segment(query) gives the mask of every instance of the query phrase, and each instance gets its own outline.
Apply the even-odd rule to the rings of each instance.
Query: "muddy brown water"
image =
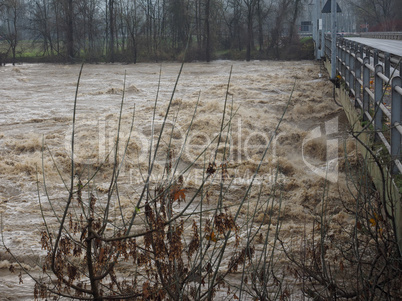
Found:
[[[339,193],[347,195],[344,177],[339,165],[345,153],[353,155],[354,147],[346,132],[347,124],[342,111],[332,100],[332,86],[319,63],[311,61],[292,62],[280,61],[260,61],[246,62],[217,61],[210,63],[185,63],[173,100],[168,128],[175,126],[173,136],[178,146],[182,141],[198,100],[197,113],[180,168],[192,161],[219,130],[230,71],[233,67],[227,101],[238,112],[233,119],[230,140],[232,145],[228,160],[230,176],[235,179],[232,193],[226,197],[227,205],[235,205],[247,186],[248,180],[255,170],[265,147],[271,138],[293,90],[293,95],[272,147],[260,172],[260,179],[272,180],[279,165],[280,177],[284,181],[283,222],[282,229],[283,237],[290,240],[301,233],[305,224],[320,204],[320,200],[315,196],[323,190],[326,163],[330,166],[331,184],[329,194],[333,201],[333,218],[343,218],[344,213],[338,207]],[[38,194],[36,182],[39,174],[40,187],[43,183],[42,174],[44,170],[50,195],[61,208],[64,188],[49,156],[42,157],[41,148],[45,140],[63,174],[68,174],[72,112],[80,65],[25,64],[0,68],[0,210],[2,217],[4,243],[27,265],[30,257],[39,260],[43,256],[39,235],[42,225],[38,198],[47,199],[41,187]],[[122,131],[124,138],[130,131],[131,113],[135,109],[133,139],[129,146],[128,163],[122,177],[126,182],[122,198],[129,204],[132,200],[132,193],[142,180],[137,172],[132,172],[134,166],[145,167],[154,103],[158,94],[155,129],[160,128],[180,67],[178,63],[128,65],[110,64],[85,65],[78,92],[76,161],[83,164],[94,164],[111,149],[122,97],[125,90]],[[33,295],[32,283],[28,276],[23,276],[24,284],[18,284],[18,271],[12,275],[8,270],[13,261],[0,246],[0,300],[31,300]],[[186,180],[189,190],[197,185],[197,168]],[[155,167],[155,175],[163,171],[163,161]],[[108,185],[106,181],[97,183],[100,191]],[[174,113],[181,109],[175,122]]]

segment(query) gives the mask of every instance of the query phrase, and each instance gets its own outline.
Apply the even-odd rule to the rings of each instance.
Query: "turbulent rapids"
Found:
[[[241,211],[243,220],[256,205],[259,191],[264,197],[277,193],[273,188],[277,183],[281,188],[282,203],[274,205],[272,210],[281,210],[281,236],[284,242],[291,244],[312,227],[309,223],[322,206],[320,195],[327,194],[328,209],[334,221],[348,219],[339,199],[347,200],[349,196],[344,173],[344,157],[356,158],[355,145],[346,132],[345,118],[342,111],[332,100],[332,86],[319,63],[309,61],[295,62],[256,61],[248,63],[244,62],[217,61],[212,63],[193,63],[185,64],[176,89],[164,129],[168,133],[162,138],[160,154],[169,153],[169,145],[175,146],[170,156],[183,155],[177,167],[182,170],[197,158],[205,146],[216,144],[223,117],[230,121],[230,128],[221,140],[229,145],[226,150],[219,149],[219,160],[224,156],[227,175],[232,181],[232,187],[224,199],[224,205],[234,211],[252,179],[267,146],[271,145],[258,171],[247,209]],[[47,194],[54,201],[56,211],[62,207],[66,191],[60,176],[67,180],[70,170],[71,138],[74,98],[80,65],[25,64],[0,68],[1,88],[0,127],[0,210],[2,217],[4,243],[34,275],[40,269],[31,265],[31,260],[41,260],[44,254],[39,241],[43,223],[38,199],[45,200]],[[120,132],[122,144],[130,138],[119,180],[120,205],[125,215],[130,213],[144,180],[148,162],[149,143],[161,128],[181,65],[176,63],[130,65],[102,64],[84,66],[78,91],[75,160],[77,167],[76,173],[84,176],[103,160],[111,164],[108,157],[114,145],[121,101],[124,95],[124,107]],[[0,247],[0,291],[7,300],[32,299],[33,283],[27,275],[22,275],[23,284],[18,284],[18,267],[14,264],[17,273],[10,274],[9,269],[14,260]],[[183,178],[186,193],[189,197],[202,182],[203,168],[216,154],[211,146]],[[166,157],[160,156],[155,165],[151,183],[157,183],[166,166]],[[99,179],[93,184],[100,196],[108,191],[108,174],[104,172],[104,182]],[[266,212],[255,215],[254,221],[268,228]],[[45,204],[43,213],[51,222],[52,212],[50,206]],[[157,97],[155,122],[151,127]],[[284,111],[284,117],[277,131],[276,127]],[[191,132],[186,136],[187,130],[192,121]],[[181,149],[186,137],[186,147]],[[226,113],[224,106],[227,97]]]

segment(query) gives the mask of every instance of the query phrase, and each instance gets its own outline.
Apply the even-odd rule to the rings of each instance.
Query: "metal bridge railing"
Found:
[[[392,163],[391,171],[393,174],[402,173],[401,155],[402,117],[402,57],[394,56],[355,42],[341,38],[337,38],[337,73],[341,76],[345,83],[345,87],[355,99],[355,108],[360,109],[362,124],[365,128],[372,128],[375,132],[375,142],[381,142],[385,146]],[[326,36],[326,56],[330,59],[330,38]]]
[[[363,32],[365,33],[360,33],[360,36],[363,37],[370,38],[389,39],[398,40],[402,40],[402,32]]]

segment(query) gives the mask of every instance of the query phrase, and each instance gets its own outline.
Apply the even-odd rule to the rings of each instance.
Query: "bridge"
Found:
[[[402,122],[402,40],[378,39],[363,37],[344,38],[339,35],[336,39],[336,48],[333,47],[331,36],[327,34],[320,50],[316,48],[316,53],[321,55],[330,74],[335,74],[332,79],[336,87],[336,99],[341,103],[348,118],[352,131],[353,136],[358,140],[363,157],[367,158],[366,162],[374,183],[381,195],[385,205],[385,209],[392,213],[396,222],[396,231],[399,245],[402,250],[402,208],[401,204],[402,178],[401,150]],[[336,57],[336,62],[330,59]],[[321,43],[316,43],[317,47]],[[402,37],[402,33],[398,36]]]
[[[392,174],[402,173],[401,154],[401,137],[402,133],[401,116],[401,101],[402,89],[401,85],[402,63],[402,55],[398,55],[402,50],[402,41],[372,39],[364,38],[340,38],[337,39],[336,72],[342,79],[344,84],[343,88],[348,92],[356,108],[360,110],[360,116],[363,122],[367,121],[374,126],[375,136],[375,140],[380,140],[386,148],[391,157],[392,163],[390,170]],[[331,59],[330,37],[327,36],[326,41],[325,54],[325,58]]]
[[[376,49],[380,51],[385,53],[389,53],[392,55],[402,57],[402,39],[400,40],[382,39],[375,38],[359,37],[347,37],[346,40],[354,42],[358,44],[359,45],[364,45],[373,49]],[[402,33],[401,36],[402,38]]]

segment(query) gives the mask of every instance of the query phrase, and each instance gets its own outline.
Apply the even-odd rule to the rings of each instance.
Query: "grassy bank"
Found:
[[[162,48],[152,50],[146,49],[139,44],[135,50],[126,48],[116,50],[112,61],[105,50],[99,51],[82,51],[76,54],[74,58],[65,56],[63,49],[55,49],[45,48],[43,42],[37,41],[19,41],[17,45],[14,59],[8,42],[4,40],[0,42],[0,61],[7,64],[14,63],[59,63],[76,62],[78,63],[83,61],[97,63],[117,62],[124,63],[149,62],[166,61],[180,61],[183,59],[185,50],[175,49],[166,50]],[[307,37],[290,43],[285,41],[279,42],[278,45],[268,47],[264,50],[257,49],[256,46],[251,52],[251,60],[296,60],[313,59],[313,55],[314,47],[312,38]],[[221,59],[228,60],[246,60],[246,49],[230,48],[228,49],[215,49],[211,54],[211,60]],[[200,49],[194,45],[190,45],[186,53],[186,61],[205,61],[205,56],[204,50]]]

